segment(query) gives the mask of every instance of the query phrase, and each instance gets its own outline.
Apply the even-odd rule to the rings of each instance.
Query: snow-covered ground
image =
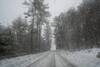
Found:
[[[100,67],[100,58],[97,58],[96,56],[99,51],[100,53],[100,49],[98,49],[94,48],[94,49],[80,50],[82,51],[69,52],[66,51],[65,55],[63,52],[61,55],[66,56],[67,59],[72,63],[79,67]]]
[[[100,58],[97,58],[96,56],[99,51],[100,53],[100,49],[99,49],[93,48],[95,49],[90,49],[78,51],[71,52],[58,50],[56,51],[50,51],[38,54],[35,54],[23,56],[10,59],[1,60],[0,63],[0,67],[42,67],[40,66],[45,67],[56,67],[54,66],[59,67],[100,67]]]
[[[35,54],[23,56],[10,59],[1,60],[0,63],[0,67],[26,67],[30,64],[45,56],[46,55],[48,55],[48,52],[44,52],[44,53]]]

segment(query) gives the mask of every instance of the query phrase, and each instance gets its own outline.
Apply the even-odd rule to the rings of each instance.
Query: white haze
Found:
[[[0,22],[4,24],[5,25],[10,25],[11,23],[16,17],[23,16],[26,8],[25,7],[22,3],[26,0],[0,0]],[[83,1],[81,0],[45,0],[46,4],[47,2],[49,6],[49,12],[51,13],[51,17],[49,18],[50,22],[52,22],[54,17],[57,16],[62,12],[68,11],[71,7],[75,7],[75,8]],[[52,47],[51,50],[55,50],[56,48],[55,44],[55,40],[53,36],[51,46]],[[54,33],[54,29],[52,26],[52,34],[50,35],[55,36],[53,35]],[[43,30],[42,33],[43,35]]]
[[[0,0],[0,22],[2,22],[6,24],[10,24],[10,22],[14,19],[19,16],[22,16],[25,10],[25,7],[22,3],[25,1],[23,0]],[[46,1],[49,5],[50,9],[49,7],[49,10],[51,14],[51,18],[53,18],[53,17],[58,15],[62,12],[66,11],[71,7],[75,7],[79,5],[82,1],[83,0],[46,0]]]

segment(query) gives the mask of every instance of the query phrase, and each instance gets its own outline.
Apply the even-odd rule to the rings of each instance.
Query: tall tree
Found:
[[[44,34],[45,45],[44,49],[46,50],[50,50],[50,46],[51,48],[50,44],[51,46],[51,39],[52,37],[51,34],[52,36],[51,32],[51,28],[49,23],[48,21],[45,25]]]
[[[84,0],[82,4],[80,6],[79,5],[77,10],[76,10],[72,8],[73,9],[71,9],[67,12],[61,14],[57,17],[55,19],[56,25],[57,23],[56,28],[56,41],[58,45],[61,48],[65,48],[63,47],[67,48],[67,47],[72,49],[73,48],[79,48],[77,49],[84,48],[91,48],[95,46],[96,47],[100,47],[100,22],[99,24],[100,18],[100,1],[98,0]],[[63,36],[64,34],[64,38]]]
[[[25,46],[24,48],[25,45],[25,42],[28,42],[26,41],[25,40],[25,36],[26,36],[28,32],[27,33],[28,29],[28,25],[25,21],[25,20],[19,17],[13,21],[12,24],[12,30],[14,38],[14,42],[16,47],[15,46],[16,53],[20,52],[19,53],[23,51],[24,51]],[[19,51],[18,49],[19,47]]]
[[[82,5],[81,3],[81,6],[79,8],[80,13],[82,16],[84,23],[84,24],[83,28],[84,26],[83,30],[83,34],[85,41],[86,43],[87,41],[87,46],[90,46],[90,43],[92,47],[94,43],[95,44],[99,47],[100,45],[99,46],[100,36],[99,37],[100,32],[99,29],[100,31],[100,22],[99,24],[100,18],[100,13],[99,15],[100,11],[100,1],[98,0],[84,0],[83,3]]]
[[[47,4],[44,3],[44,0],[27,0],[29,1],[25,1],[24,4],[28,6],[28,12],[24,14],[28,15],[26,16],[31,18],[31,26],[30,24],[31,28],[31,48],[32,46],[31,51],[35,51],[33,50],[37,49],[39,50],[40,48],[40,44],[41,40],[40,42],[41,34],[41,27],[42,25],[45,21],[49,15],[49,12],[47,11],[48,7]],[[37,35],[36,36],[36,37],[33,36]],[[36,40],[36,41],[35,42],[35,40]]]

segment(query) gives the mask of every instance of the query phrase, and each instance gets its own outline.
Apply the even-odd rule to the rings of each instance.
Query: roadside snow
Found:
[[[74,64],[78,66],[79,67],[100,67],[100,58],[97,58],[96,56],[99,51],[100,53],[100,49],[98,49],[94,48],[94,49],[83,50],[69,53],[68,51],[66,55],[64,54],[62,55],[66,56],[69,61]]]
[[[0,67],[25,67],[30,64],[42,57],[46,55],[47,53],[48,55],[48,52],[44,52],[44,53],[35,54],[23,56],[10,59],[1,60],[0,63]]]
[[[100,58],[97,58],[96,56],[99,51],[100,53],[100,49],[94,48],[95,49],[90,49],[78,51],[71,52],[67,51],[60,51],[62,50],[54,51],[50,51],[38,54],[32,55],[28,55],[20,57],[13,58],[11,59],[1,60],[0,63],[0,67],[26,67],[30,64],[34,63],[36,61],[40,58],[43,58],[44,56],[45,58],[40,60],[39,63],[40,65],[45,63],[46,67],[47,66],[49,65],[49,67],[51,63],[49,64],[51,58],[49,57],[53,54],[51,53],[55,53],[56,63],[57,65],[61,67],[62,66],[64,66],[61,64],[65,63],[69,63],[73,64],[77,67],[100,67]],[[60,57],[56,57],[60,55],[64,58],[68,60],[68,62],[64,62],[62,63],[61,60],[61,59],[58,58]],[[46,55],[49,55],[50,53],[50,56],[48,56]],[[47,56],[46,58],[45,55],[46,56]],[[52,57],[54,57],[53,55]],[[53,61],[52,63],[54,63]],[[63,61],[63,58],[62,60]]]

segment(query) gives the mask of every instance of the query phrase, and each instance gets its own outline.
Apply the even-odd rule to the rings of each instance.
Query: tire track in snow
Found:
[[[41,56],[33,62],[27,65],[26,67],[36,67],[39,63],[41,61],[47,57],[49,57],[47,56],[51,54],[49,53],[46,54],[42,56]],[[41,66],[40,65],[40,67],[41,67]]]
[[[67,58],[58,53],[56,54],[59,59],[62,65],[62,67],[77,67],[77,66],[67,60]],[[61,61],[62,61],[63,62],[61,62]]]

